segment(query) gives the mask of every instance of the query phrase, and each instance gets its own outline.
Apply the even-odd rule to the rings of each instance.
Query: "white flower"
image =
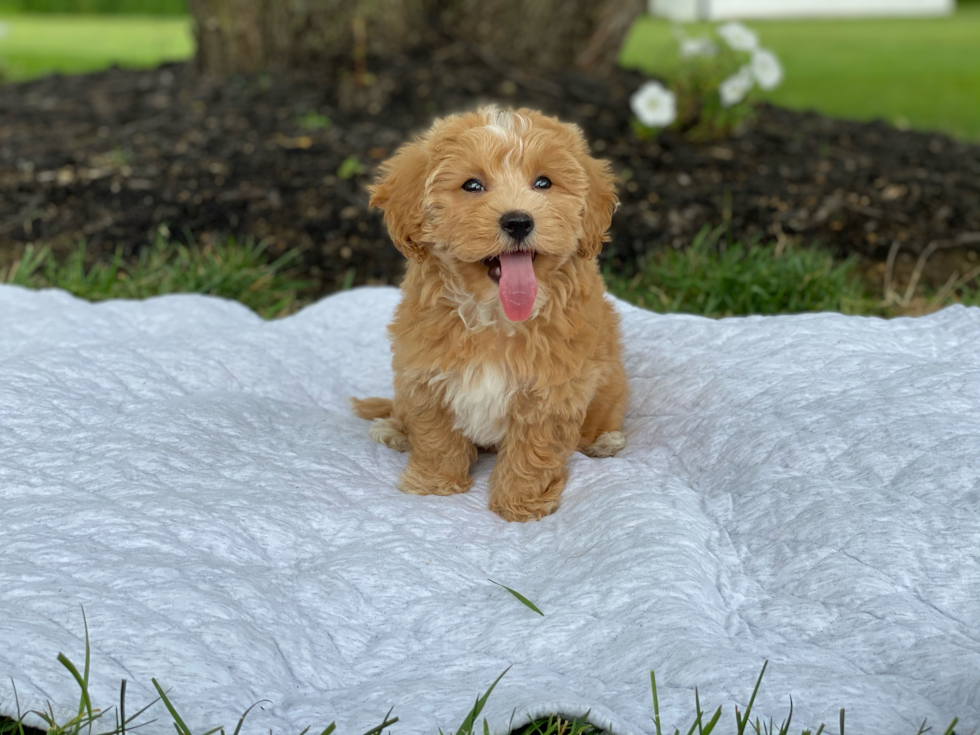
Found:
[[[657,81],[650,81],[641,86],[631,97],[630,103],[632,111],[643,124],[649,127],[664,127],[671,124],[676,118],[676,101],[674,93]]]
[[[779,85],[783,77],[783,70],[777,56],[772,52],[766,49],[757,49],[752,53],[751,64],[751,71],[756,81],[762,89],[769,90],[773,89]]]
[[[740,51],[751,52],[758,48],[758,39],[756,34],[751,30],[742,24],[735,22],[729,22],[717,28],[717,32],[730,47],[736,51]]]
[[[700,56],[710,57],[716,55],[717,51],[717,47],[711,39],[705,36],[693,38],[684,38],[680,40],[680,53],[681,57],[686,58]]]
[[[743,101],[752,87],[754,82],[751,70],[747,65],[743,65],[738,72],[725,80],[719,85],[719,93],[723,107],[730,107]]]

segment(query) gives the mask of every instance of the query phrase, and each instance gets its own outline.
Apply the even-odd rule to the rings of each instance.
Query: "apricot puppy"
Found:
[[[618,202],[609,163],[591,158],[580,129],[531,110],[504,111],[491,106],[472,113],[446,117],[384,164],[370,202],[382,209],[393,242],[409,261],[395,318],[389,328],[393,345],[394,399],[354,400],[355,413],[374,422],[369,432],[373,439],[410,455],[398,487],[405,493],[447,495],[464,492],[473,484],[469,472],[480,448],[498,452],[490,480],[490,508],[508,521],[536,520],[555,511],[567,478],[566,460],[577,449],[592,457],[611,457],[626,444],[621,428],[627,401],[627,382],[620,355],[619,319],[608,300],[596,261]]]

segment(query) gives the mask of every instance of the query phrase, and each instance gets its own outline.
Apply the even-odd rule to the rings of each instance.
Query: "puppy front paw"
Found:
[[[472,478],[468,475],[455,475],[419,466],[411,461],[404,471],[397,488],[406,494],[419,495],[434,495],[447,496],[466,492],[472,485]]]
[[[558,506],[558,500],[545,503],[514,505],[506,505],[491,501],[489,508],[507,522],[521,522],[536,521],[554,512]]]
[[[528,488],[516,489],[497,486],[492,482],[489,508],[505,520],[511,522],[525,522],[540,519],[555,512],[559,504],[559,498],[565,484],[565,475],[553,479],[542,488]]]

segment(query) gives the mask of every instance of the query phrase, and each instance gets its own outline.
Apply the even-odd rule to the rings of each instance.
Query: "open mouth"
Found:
[[[489,278],[499,285],[501,277],[501,266],[500,255],[493,256],[483,259],[483,264],[487,267]],[[533,263],[537,255],[537,251],[529,250],[519,249],[516,251],[509,251],[521,254],[530,252],[531,256],[531,262]]]
[[[483,260],[488,270],[488,275],[498,286],[500,300],[507,318],[515,322],[524,321],[530,317],[538,288],[533,266],[537,253],[527,248],[503,252]]]

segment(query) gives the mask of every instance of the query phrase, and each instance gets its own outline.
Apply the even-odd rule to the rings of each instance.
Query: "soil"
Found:
[[[684,247],[703,226],[727,225],[735,238],[757,236],[776,242],[822,243],[840,256],[859,255],[872,277],[881,279],[889,252],[894,249],[897,281],[906,280],[919,255],[929,255],[922,281],[936,287],[976,266],[980,244],[980,148],[937,134],[901,131],[883,122],[849,122],[762,105],[753,124],[725,141],[695,144],[672,131],[645,142],[632,133],[628,98],[644,78],[626,70],[600,81],[570,73],[544,78],[527,75],[460,45],[447,45],[429,54],[369,61],[367,74],[353,74],[344,63],[304,72],[223,79],[200,77],[186,64],[169,64],[148,72],[116,69],[80,76],[55,76],[0,88],[0,265],[31,243],[63,249],[86,240],[92,253],[135,252],[161,232],[175,239],[203,242],[226,235],[265,239],[272,255],[299,247],[302,266],[326,294],[352,276],[355,283],[397,283],[404,261],[390,243],[378,212],[368,210],[366,189],[378,163],[437,116],[491,101],[536,108],[582,125],[596,155],[610,159],[625,181],[605,258],[612,267],[628,273],[644,254],[662,247]]]

